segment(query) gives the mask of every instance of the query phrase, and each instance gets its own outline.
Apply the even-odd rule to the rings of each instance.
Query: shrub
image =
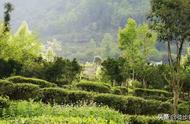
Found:
[[[3,115],[3,110],[9,107],[10,104],[8,99],[0,97],[0,117],[4,116]]]
[[[114,87],[113,90],[113,94],[122,95],[127,95],[128,92],[128,88],[121,86],[116,86],[118,87]]]
[[[146,120],[142,117],[135,116],[137,117],[133,116],[131,117],[130,117],[128,121],[129,123],[130,124],[145,124],[146,122]]]
[[[125,59],[120,57],[121,58],[115,59],[109,58],[102,63],[101,66],[102,64],[102,69],[103,79],[107,79],[107,80],[112,82],[112,85],[114,85],[114,83],[117,85],[121,86],[123,81],[124,83],[129,76],[129,75],[128,71],[127,71],[124,69],[129,67],[125,67],[129,65],[127,63],[126,65],[126,61]]]
[[[48,124],[100,124],[98,123],[102,124],[106,124],[110,123],[112,124],[116,124],[116,122],[112,120],[107,120],[103,118],[97,117],[99,118],[91,117],[60,117],[44,116],[40,116],[42,117],[26,118],[21,118],[13,120],[7,121],[6,124],[11,124],[15,123],[24,124],[46,124],[48,121]]]
[[[93,98],[91,93],[86,92],[82,91],[73,91],[67,90],[60,88],[44,88],[42,91],[42,101],[46,103],[48,103],[55,104],[53,103],[62,104],[76,104],[80,102],[90,102],[92,99]]]
[[[47,81],[35,78],[28,78],[20,76],[12,76],[14,77],[10,77],[6,79],[14,83],[29,83],[38,85],[42,88],[47,87],[54,87],[57,85],[52,83],[51,83]]]
[[[6,80],[0,80],[0,87],[1,91],[0,89],[0,95],[4,96],[9,92],[12,90],[14,84]]]
[[[57,83],[57,85],[61,86],[63,85],[72,83],[73,81],[79,79],[80,74],[82,70],[82,68],[79,63],[78,63],[76,59],[74,59],[71,61],[67,59],[63,59],[62,57],[56,57],[55,56],[54,61],[50,62],[47,62],[45,65],[43,72],[43,79],[47,79],[49,81]]]
[[[183,102],[178,105],[178,110],[179,114],[183,114],[184,116],[184,114],[189,115],[190,113],[190,102]]]
[[[171,108],[162,108],[162,102],[155,100],[146,100],[142,98],[136,97],[128,97],[115,95],[107,94],[101,94],[96,96],[94,101],[98,104],[101,105],[106,105],[125,114],[140,114],[149,115],[153,115],[166,112],[168,113],[169,110],[171,110]],[[163,110],[165,111],[162,111]]]
[[[172,96],[171,93],[168,92],[163,90],[153,89],[147,89],[138,88],[134,89],[134,94],[135,96],[142,97],[148,99],[153,99],[160,100],[164,101],[167,100]]]
[[[178,122],[174,121],[176,122],[172,121],[164,120],[160,120],[157,116],[153,117],[155,116],[150,117],[149,115],[149,117],[145,116],[138,116],[134,115],[136,116],[126,116],[126,122],[129,124],[184,124],[187,122],[182,123],[184,122],[176,121]]]
[[[0,79],[2,79],[8,77],[12,74],[20,74],[22,69],[22,64],[19,62],[15,60],[11,59],[6,60],[1,58],[0,61]]]
[[[102,93],[110,93],[111,92],[110,87],[105,84],[97,82],[96,84],[96,82],[84,81],[85,82],[81,82],[77,84],[76,83],[76,87],[82,90],[89,91],[97,92]]]
[[[162,114],[169,113],[167,114],[172,114],[172,104],[168,102],[162,102],[155,100],[146,100],[146,105],[145,103],[142,107],[143,111],[143,114],[148,115],[151,113],[151,115],[161,114],[162,112]]]
[[[48,104],[44,104],[39,102],[27,101],[19,101],[15,102],[11,102],[11,103],[10,107],[5,110],[7,111],[4,111],[4,115],[3,118],[7,120],[7,119],[11,118],[12,119],[16,118],[19,120],[18,118],[20,117],[25,118],[31,118],[42,116],[52,116],[48,119],[52,119],[58,117],[66,118],[75,117],[79,117],[86,118],[90,117],[97,118],[101,118],[105,119],[109,121],[114,121],[119,124],[124,124],[124,117],[122,114],[107,107],[103,107],[89,106],[83,105],[85,106],[62,106],[56,105],[52,106]]]
[[[38,85],[23,83],[21,84],[17,83],[19,84],[14,84],[13,88],[5,95],[9,96],[10,99],[15,100],[24,100],[35,99],[39,97],[40,95],[40,89]]]
[[[173,110],[172,108],[173,108],[172,104],[169,102],[162,102],[158,107],[158,111],[159,113],[163,113],[164,114],[165,113],[172,114]]]
[[[128,82],[130,87],[133,88],[142,88],[143,86],[142,87],[142,82],[136,81],[138,80],[131,80]]]
[[[7,108],[9,105],[9,100],[5,98],[0,97],[0,109],[5,108]]]

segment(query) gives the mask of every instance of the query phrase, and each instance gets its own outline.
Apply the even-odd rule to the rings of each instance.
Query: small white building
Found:
[[[163,61],[158,62],[150,61],[150,65],[159,66],[157,65],[162,65],[163,63]]]

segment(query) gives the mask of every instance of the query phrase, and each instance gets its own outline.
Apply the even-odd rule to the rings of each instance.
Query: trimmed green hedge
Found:
[[[6,96],[6,94],[12,90],[14,85],[14,84],[6,80],[0,80],[0,95],[2,96]]]
[[[190,113],[190,102],[183,102],[178,105],[178,110],[179,114],[186,115],[184,114],[189,115]]]
[[[163,103],[159,101],[155,100],[146,100],[142,98],[136,97],[128,97],[115,95],[107,94],[101,94],[96,96],[94,101],[98,104],[101,105],[106,105],[114,109],[118,110],[123,113],[126,114],[136,114],[151,115],[155,115],[159,113],[172,113],[172,105],[169,103]]]
[[[142,98],[138,97],[128,97],[119,95],[107,94],[102,94],[96,95],[89,92],[79,91],[71,91],[59,88],[45,88],[41,91],[43,92],[42,99],[43,102],[48,103],[55,104],[53,103],[62,104],[76,104],[80,102],[84,102],[85,101],[86,103],[93,102],[98,103],[96,104],[105,106],[104,105],[108,106],[125,114],[135,114],[152,115],[156,115],[162,113],[172,113],[172,106],[171,104],[167,102],[163,102],[155,100],[146,100]]]
[[[37,99],[40,95],[40,89],[38,85],[27,83],[19,83],[15,84],[10,82],[6,80],[0,80],[0,95],[3,96],[8,96],[10,99],[15,100],[22,100]]]
[[[40,89],[38,85],[23,83],[21,84],[17,83],[19,84],[14,84],[12,89],[8,92],[6,94],[10,99],[15,100],[24,100],[35,99],[39,97],[40,95]]]
[[[60,88],[45,88],[43,89],[42,90],[42,98],[41,98],[43,102],[48,103],[55,104],[53,103],[62,104],[76,104],[80,102],[91,102],[92,98],[93,98],[91,93],[82,91],[73,91],[67,90]]]
[[[85,81],[81,82],[77,84],[76,83],[76,87],[82,90],[95,92],[102,93],[110,93],[111,92],[111,88],[107,85],[102,83],[96,82],[98,83],[94,82]]]
[[[51,83],[47,81],[35,78],[28,78],[20,76],[15,76],[7,78],[7,80],[12,82],[15,83],[29,83],[38,85],[42,88],[49,87],[54,87],[57,85],[52,83]]]
[[[166,91],[162,90],[154,89],[150,89],[136,88],[135,90],[134,88],[134,93],[133,93],[135,96],[142,97],[146,99],[154,99],[164,101],[168,100],[171,96],[172,98],[172,94]]]
[[[116,86],[118,87],[114,87],[112,92],[113,94],[122,95],[127,95],[128,93],[128,88],[123,86]]]
[[[156,117],[152,116],[151,117],[149,116],[150,117],[144,116],[124,116],[126,117],[125,121],[126,119],[127,124],[190,124],[190,122],[188,121],[176,121],[162,120],[159,119],[158,116],[154,116]]]

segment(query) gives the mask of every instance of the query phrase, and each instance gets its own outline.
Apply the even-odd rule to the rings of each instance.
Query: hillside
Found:
[[[30,1],[20,0],[19,1],[11,0],[9,1],[14,4],[15,9],[12,15],[12,19],[11,23],[14,31],[19,27],[23,20],[27,21],[32,31],[37,32],[43,42],[50,40],[57,39],[59,45],[63,48],[59,51],[55,51],[59,54],[57,55],[63,56],[67,58],[77,58],[82,61],[92,61],[92,58],[99,54],[97,49],[93,49],[93,47],[89,43],[92,38],[96,43],[98,48],[105,33],[108,33],[113,36],[115,42],[117,38],[117,32],[119,27],[123,27],[126,23],[127,18],[130,17],[134,18],[138,23],[144,22],[147,14],[150,8],[149,0],[108,0],[95,0],[97,1],[89,0],[71,0],[58,0],[54,1],[48,0],[34,0]],[[4,1],[0,1],[0,11],[3,12],[3,7]],[[78,53],[84,52],[83,49],[88,48],[84,54],[85,55],[78,55]],[[3,13],[0,13],[0,19],[3,20]],[[86,57],[87,56],[92,56],[92,57]],[[83,48],[80,47],[83,46]]]
[[[101,33],[112,33],[115,35],[119,26],[125,25],[127,17],[132,17],[136,19],[140,23],[145,20],[145,16],[149,9],[149,0],[143,1],[145,0],[108,0],[110,1],[104,0],[100,0],[94,1],[90,0],[72,0],[72,2],[69,0],[58,0],[54,1],[48,0],[35,0],[31,1],[19,0],[20,1],[9,0],[15,5],[15,11],[13,15],[12,26],[13,24],[14,30],[25,19],[35,31],[39,31],[42,38],[45,39],[52,37],[65,42],[74,41],[82,42],[83,41],[87,41],[92,38],[96,39],[101,38]],[[0,10],[2,10],[3,4],[4,1],[0,1]],[[1,17],[2,19],[2,12]]]

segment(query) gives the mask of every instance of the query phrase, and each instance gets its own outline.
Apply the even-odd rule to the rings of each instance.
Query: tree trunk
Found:
[[[133,82],[135,79],[135,70],[133,69],[132,76]]]
[[[173,113],[177,115],[177,108],[179,101],[180,96],[180,92],[178,88],[174,88],[173,91],[174,96],[173,97]]]
[[[146,90],[147,86],[147,83],[143,77],[143,86]]]
[[[171,53],[171,45],[170,41],[167,41],[168,45],[167,43],[168,47],[168,61],[170,66],[172,66],[173,65],[173,61]]]

